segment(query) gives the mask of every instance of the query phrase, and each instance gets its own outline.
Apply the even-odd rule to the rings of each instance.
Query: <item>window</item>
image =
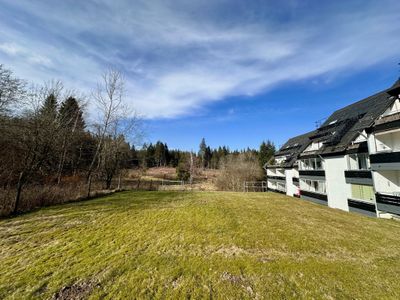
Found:
[[[326,189],[325,182],[320,180],[315,180],[301,179],[300,182],[300,189],[306,191],[314,192],[324,194],[326,193]]]
[[[322,142],[312,142],[304,151],[304,152],[313,151],[319,150],[322,146],[323,145]]]
[[[316,159],[316,168],[317,170],[321,170],[322,168],[322,162],[320,158]]]
[[[368,201],[373,201],[374,199],[374,194],[373,187],[368,185],[352,184],[351,185],[351,195],[353,199],[358,199]]]
[[[358,157],[358,168],[361,170],[369,169],[368,168],[367,155],[365,154],[359,154]]]
[[[322,158],[316,157],[318,158],[314,158],[301,160],[300,167],[301,170],[323,170],[323,163],[321,159]]]
[[[368,170],[370,167],[368,154],[364,153],[362,154],[353,154],[349,155],[348,162],[348,169],[351,170]]]

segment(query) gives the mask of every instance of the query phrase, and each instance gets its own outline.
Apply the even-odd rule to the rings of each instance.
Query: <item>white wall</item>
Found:
[[[286,169],[286,194],[289,196],[295,196],[293,195],[297,194],[298,190],[297,186],[293,184],[293,179],[291,178],[295,177],[298,177],[298,171],[296,176],[296,171],[298,170],[292,169]]]
[[[375,135],[376,143],[376,150],[377,152],[384,151],[391,151],[395,152],[400,151],[400,131],[395,131],[397,132],[393,132],[384,134],[377,134]]]
[[[276,176],[276,174],[275,169],[273,169],[267,168],[267,176]]]
[[[394,192],[396,193],[400,193],[400,170],[395,170],[397,171],[385,171],[373,172],[374,174],[374,179],[375,189],[377,192],[390,194]]]
[[[325,167],[326,183],[326,187],[328,198],[328,204],[330,207],[337,208],[347,211],[349,211],[347,199],[351,192],[350,185],[346,184],[344,172],[347,168],[347,161],[344,155],[339,157],[335,157],[325,158]]]

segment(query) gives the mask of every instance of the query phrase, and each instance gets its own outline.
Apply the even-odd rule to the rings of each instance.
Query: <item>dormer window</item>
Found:
[[[310,144],[306,149],[305,151],[304,149],[304,152],[313,151],[319,150],[322,146],[322,142],[314,142]]]

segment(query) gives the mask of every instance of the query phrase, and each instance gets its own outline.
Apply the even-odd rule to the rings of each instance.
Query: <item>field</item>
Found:
[[[273,193],[171,192],[124,192],[93,200],[50,207],[17,217],[0,220],[0,299],[66,299],[73,296],[77,299],[160,299],[202,298],[207,299],[269,299],[273,298],[320,299],[356,298],[361,299],[400,299],[400,222],[375,219],[335,210]]]

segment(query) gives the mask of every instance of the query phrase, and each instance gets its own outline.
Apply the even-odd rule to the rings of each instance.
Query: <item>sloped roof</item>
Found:
[[[282,156],[287,156],[287,158],[284,162],[284,163],[279,165],[279,167],[288,168],[290,168],[294,166],[300,153],[306,149],[306,148],[310,143],[310,139],[309,137],[316,133],[314,132],[316,131],[312,131],[289,139],[275,154],[275,157]]]
[[[400,93],[400,77],[392,86],[388,91],[389,94],[395,96],[399,95]]]
[[[388,89],[366,98],[336,111],[316,130],[316,134],[310,138],[313,141],[320,141],[324,144],[322,148],[313,154],[324,154],[326,155],[344,151],[361,132],[372,125],[377,118],[389,107],[394,100],[388,92],[394,88],[392,87]]]

